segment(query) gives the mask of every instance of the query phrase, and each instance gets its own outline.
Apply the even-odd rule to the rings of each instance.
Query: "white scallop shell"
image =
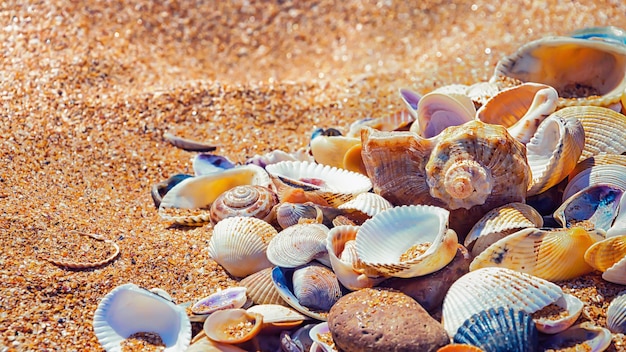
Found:
[[[370,216],[374,216],[382,211],[389,209],[393,207],[393,205],[383,197],[375,193],[368,192],[366,193],[362,193],[358,195],[353,199],[345,203],[338,206],[339,209],[354,209],[359,210],[366,214]]]
[[[208,247],[209,256],[224,268],[230,274],[237,277],[244,277],[251,274],[272,266],[272,264],[268,259],[266,253],[268,245],[271,240],[277,233],[273,226],[262,220],[256,218],[246,217],[231,217],[223,220],[215,225]]]
[[[263,269],[258,272],[251,274],[244,278],[239,283],[240,285],[247,288],[247,296],[255,303],[259,305],[266,304],[287,306],[288,304],[281,297],[273,283],[271,275],[272,267]]]
[[[626,334],[626,291],[622,291],[612,300],[608,308],[606,313],[607,317],[607,325],[608,329],[614,333]]]
[[[381,276],[412,277],[424,275],[437,271],[452,261],[457,251],[458,241],[455,231],[448,229],[449,210],[434,206],[414,205],[397,207],[386,210],[365,221],[358,231],[356,237],[356,247],[359,258],[367,268],[369,276]],[[418,247],[422,247],[425,251],[414,251]],[[400,258],[407,255],[406,261]]]
[[[310,153],[310,148],[304,147],[292,152],[288,153],[284,151],[280,150],[274,150],[267,153],[263,155],[256,154],[256,155],[246,160],[245,164],[250,164],[258,166],[264,168],[268,165],[274,164],[283,161],[305,161],[312,162],[314,161],[313,157]]]
[[[185,310],[177,306],[173,303],[154,293],[130,283],[116,287],[101,300],[94,314],[93,325],[95,334],[103,348],[109,352],[117,352],[122,351],[121,343],[128,337],[139,332],[150,332],[159,334],[166,347],[165,351],[183,351],[189,346],[191,338],[191,325]]]
[[[604,184],[614,186],[626,190],[626,166],[614,164],[610,164],[608,165],[596,165],[582,171],[572,178],[568,183],[563,193],[562,201],[564,201],[583,189],[596,184]]]
[[[326,238],[329,230],[324,224],[296,224],[285,229],[278,233],[269,243],[267,250],[267,257],[272,264],[286,268],[294,268],[298,266],[306,264],[315,259],[321,258],[327,256],[326,245]]]
[[[444,327],[450,336],[454,336],[459,327],[471,316],[481,311],[497,307],[513,308],[531,314],[555,302],[563,296],[563,290],[555,284],[531,275],[504,268],[489,267],[470,272],[454,282],[447,293],[442,306],[442,318]]]

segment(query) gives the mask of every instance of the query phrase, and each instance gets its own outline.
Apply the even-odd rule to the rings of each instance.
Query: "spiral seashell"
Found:
[[[588,265],[584,258],[585,252],[598,238],[582,228],[578,227],[570,229],[562,229],[549,231],[532,228],[523,229],[492,244],[475,258],[470,265],[470,271],[488,267],[501,267],[523,272],[550,281],[555,281],[572,279],[593,271],[592,267]]]
[[[610,229],[617,215],[621,199],[624,197],[624,190],[612,186],[601,184],[597,184],[583,189],[567,199],[554,213],[554,218],[564,227],[582,226],[586,228],[606,231]]]
[[[582,124],[574,117],[561,117],[558,112],[551,115],[541,123],[530,141],[526,146],[528,164],[531,170],[532,180],[528,192],[529,196],[541,193],[562,181],[575,167],[585,144],[585,135]]]
[[[250,313],[243,309],[228,309],[215,312],[208,317],[204,323],[203,328],[204,333],[212,340],[218,342],[232,344],[236,344],[243,343],[250,340],[259,334],[261,330],[263,322],[263,316],[256,313]],[[232,332],[237,330],[237,334]]]
[[[391,208],[378,214],[365,222],[358,230],[355,241],[358,257],[365,267],[367,276],[392,276],[405,278],[425,275],[437,271],[452,261],[456,253],[458,244],[456,233],[448,228],[448,222],[449,212],[442,208],[431,206],[421,206],[417,205]]]
[[[312,264],[294,270],[292,277],[293,287],[293,291],[300,304],[311,309],[327,311],[333,306],[342,295],[341,287],[334,272],[325,266],[317,264]]]
[[[587,263],[595,269],[605,273],[612,269],[613,271],[609,277],[621,275],[621,279],[617,279],[626,285],[626,235],[621,235],[607,238],[596,243],[589,247],[585,253],[584,258]],[[607,281],[616,282],[611,280]]]
[[[306,264],[315,259],[321,259],[327,255],[326,246],[326,238],[329,230],[325,225],[319,224],[296,224],[285,229],[278,233],[269,243],[267,250],[267,257],[272,264],[286,268],[294,268]]]
[[[273,283],[271,275],[273,267],[269,267],[247,276],[240,281],[239,284],[247,289],[247,295],[254,303],[259,305],[266,304],[287,306],[288,305],[281,297]]]
[[[464,94],[448,93],[438,91],[434,91],[425,95],[420,99],[417,110],[417,121],[415,121],[409,130],[425,138],[430,138],[438,135],[447,127],[461,125],[474,119],[476,110],[470,98]]]
[[[390,202],[381,196],[377,194],[368,192],[369,193],[362,193],[358,195],[352,200],[338,206],[339,209],[353,209],[358,210],[366,214],[371,217],[385,210],[392,208],[393,206]]]
[[[246,276],[272,266],[272,264],[268,259],[266,253],[268,245],[273,237],[277,235],[277,231],[271,225],[264,221],[256,218],[246,217],[231,217],[223,220],[215,225],[209,244],[208,250],[210,258],[217,262],[230,274],[237,277],[246,277]]]
[[[626,87],[626,47],[602,41],[581,39],[568,37],[545,37],[526,44],[519,48],[517,52],[499,61],[495,69],[492,81],[497,80],[515,79],[524,82],[535,82],[545,84],[553,87],[559,92],[559,107],[578,105],[585,105],[608,106],[618,101]]]
[[[265,221],[271,223],[275,217],[274,206],[278,205],[278,197],[276,193],[266,187],[254,185],[245,185],[241,186],[237,186],[221,194],[211,205],[211,222],[215,224],[228,217],[239,216],[255,217]]]
[[[626,334],[626,291],[621,291],[611,302],[608,308],[606,313],[607,317],[607,327],[611,332],[616,333]]]
[[[566,347],[571,350],[580,351],[601,352],[606,350],[611,343],[612,337],[611,333],[608,329],[599,327],[594,325],[590,322],[583,322],[555,335],[550,336],[549,338],[542,342],[542,347],[546,349],[562,349]]]
[[[491,210],[476,223],[469,232],[464,242],[465,247],[471,250],[472,255],[476,256],[493,243],[513,233],[525,228],[534,227],[539,228],[543,226],[543,217],[532,207],[523,203],[510,203]]]

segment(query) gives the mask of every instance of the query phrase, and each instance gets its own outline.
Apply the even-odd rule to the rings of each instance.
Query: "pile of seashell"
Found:
[[[107,350],[114,350],[122,339],[137,331],[158,332],[169,351],[191,342],[189,322],[204,322],[204,328],[188,350],[219,349],[231,343],[230,350],[260,349],[258,336],[272,332],[283,351],[331,351],[333,331],[324,323],[332,306],[349,291],[382,285],[393,278],[412,279],[428,278],[450,266],[459,251],[465,251],[471,263],[450,285],[441,289],[428,311],[441,314],[443,326],[455,344],[471,344],[486,352],[510,342],[512,350],[536,350],[538,346],[560,348],[573,340],[592,351],[602,351],[610,345],[612,333],[626,333],[626,291],[613,300],[608,310],[607,327],[576,324],[584,303],[553,282],[572,279],[596,270],[609,282],[626,286],[626,32],[613,27],[583,29],[569,37],[549,37],[530,42],[499,62],[490,82],[442,87],[423,96],[404,88],[399,93],[407,109],[393,116],[355,121],[342,132],[333,128],[315,130],[309,145],[295,152],[274,151],[237,165],[218,155],[199,153],[193,160],[194,175],[176,175],[154,186],[151,192],[160,217],[168,223],[197,226],[212,222],[214,227],[208,250],[209,256],[240,281],[238,287],[226,289],[188,305],[187,310],[156,294],[128,284],[117,288],[102,300],[93,322],[99,340]],[[212,151],[213,147],[167,135],[173,144],[192,151]]]

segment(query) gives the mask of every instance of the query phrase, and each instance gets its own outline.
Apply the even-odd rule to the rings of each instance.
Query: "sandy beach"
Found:
[[[29,3],[11,0],[0,4],[0,38],[2,57],[0,64],[0,247],[0,351],[102,351],[91,324],[99,300],[115,287],[127,283],[167,290],[176,302],[189,302],[236,283],[206,252],[212,227],[174,227],[159,218],[150,195],[150,186],[180,172],[190,174],[193,154],[170,145],[162,136],[167,132],[217,145],[217,153],[237,162],[276,149],[292,151],[307,144],[313,129],[320,127],[344,130],[354,120],[396,113],[403,108],[397,90],[407,87],[422,94],[447,84],[469,84],[489,79],[498,60],[527,42],[547,35],[563,35],[584,27],[613,25],[625,27],[626,5],[623,1],[557,2],[551,1],[439,1],[403,2],[381,1],[212,1],[76,1],[46,0]],[[603,283],[597,273],[562,285],[587,302],[582,317],[602,325],[609,299],[625,287]],[[96,234],[119,245],[120,255],[109,264],[94,269],[72,270],[55,265],[48,260],[100,261],[112,252],[111,244],[78,233]],[[626,351],[624,336],[616,337],[608,351]]]

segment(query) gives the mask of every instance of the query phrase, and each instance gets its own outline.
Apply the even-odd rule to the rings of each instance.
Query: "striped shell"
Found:
[[[590,186],[601,184],[615,187],[626,191],[626,166],[615,164],[609,164],[607,165],[599,165],[588,168],[580,172],[574,177],[569,180],[563,192],[562,200],[564,201],[571,197],[578,192]]]
[[[276,218],[279,225],[284,229],[302,222],[315,223],[322,223],[324,219],[323,213],[321,208],[312,203],[301,204],[299,203],[281,202],[276,209]]]
[[[326,245],[326,238],[329,230],[325,225],[319,224],[296,224],[285,229],[280,232],[270,240],[267,250],[267,257],[272,264],[286,268],[294,268],[308,263],[316,259],[322,259],[327,256]]]
[[[223,193],[212,203],[210,212],[211,218],[211,222],[215,224],[228,217],[241,216],[258,218],[267,222],[271,223],[275,217],[275,213],[273,209],[278,203],[278,196],[270,189],[266,187],[254,185],[242,185],[230,189]]]
[[[409,94],[414,95],[408,98],[412,101],[408,104],[415,104],[415,108],[408,108],[408,110],[402,110],[397,113],[376,118],[368,118],[356,121],[352,123],[346,136],[360,139],[362,129],[369,127],[381,131],[391,131],[408,130],[409,126],[413,123],[416,118],[414,110],[417,108],[417,101],[419,101],[419,96],[415,92],[410,92]],[[403,98],[408,97],[403,92],[407,92],[407,90],[401,89],[401,97]]]
[[[246,287],[247,291],[247,295],[255,304],[273,304],[286,306],[287,304],[281,297],[273,283],[271,275],[272,267],[269,267],[249,275],[242,279],[239,283],[242,287]]]
[[[619,284],[626,285],[626,235],[621,235],[607,238],[592,245],[585,253],[584,258],[587,263],[595,269],[603,272],[603,279]]]
[[[277,291],[288,304],[290,306],[299,312],[309,317],[322,321],[327,321],[328,311],[310,308],[300,303],[294,292],[294,286],[293,277],[294,269],[291,269],[276,267],[272,271],[272,279]],[[331,273],[333,271],[327,270]]]
[[[572,180],[576,175],[585,170],[596,166],[603,165],[607,165],[614,164],[626,167],[626,155],[608,154],[600,154],[585,159],[578,162],[576,166],[568,176],[569,180]]]
[[[608,308],[606,313],[607,317],[607,328],[614,333],[626,334],[626,291],[621,291],[611,302]]]
[[[256,218],[244,217],[231,217],[223,220],[215,225],[209,244],[208,250],[210,258],[214,260],[224,268],[230,274],[237,277],[244,277],[268,267],[272,266],[266,255],[267,247],[271,240],[277,233],[273,226],[262,220]]]
[[[292,275],[293,292],[300,304],[308,308],[327,311],[333,306],[342,295],[341,287],[334,272],[325,266],[318,264],[314,264],[295,269]]]
[[[366,192],[368,193],[362,193],[357,196],[353,199],[337,207],[340,209],[352,209],[359,210],[364,213],[370,216],[374,216],[382,211],[392,208],[393,206],[390,202],[381,196],[375,193]]]

